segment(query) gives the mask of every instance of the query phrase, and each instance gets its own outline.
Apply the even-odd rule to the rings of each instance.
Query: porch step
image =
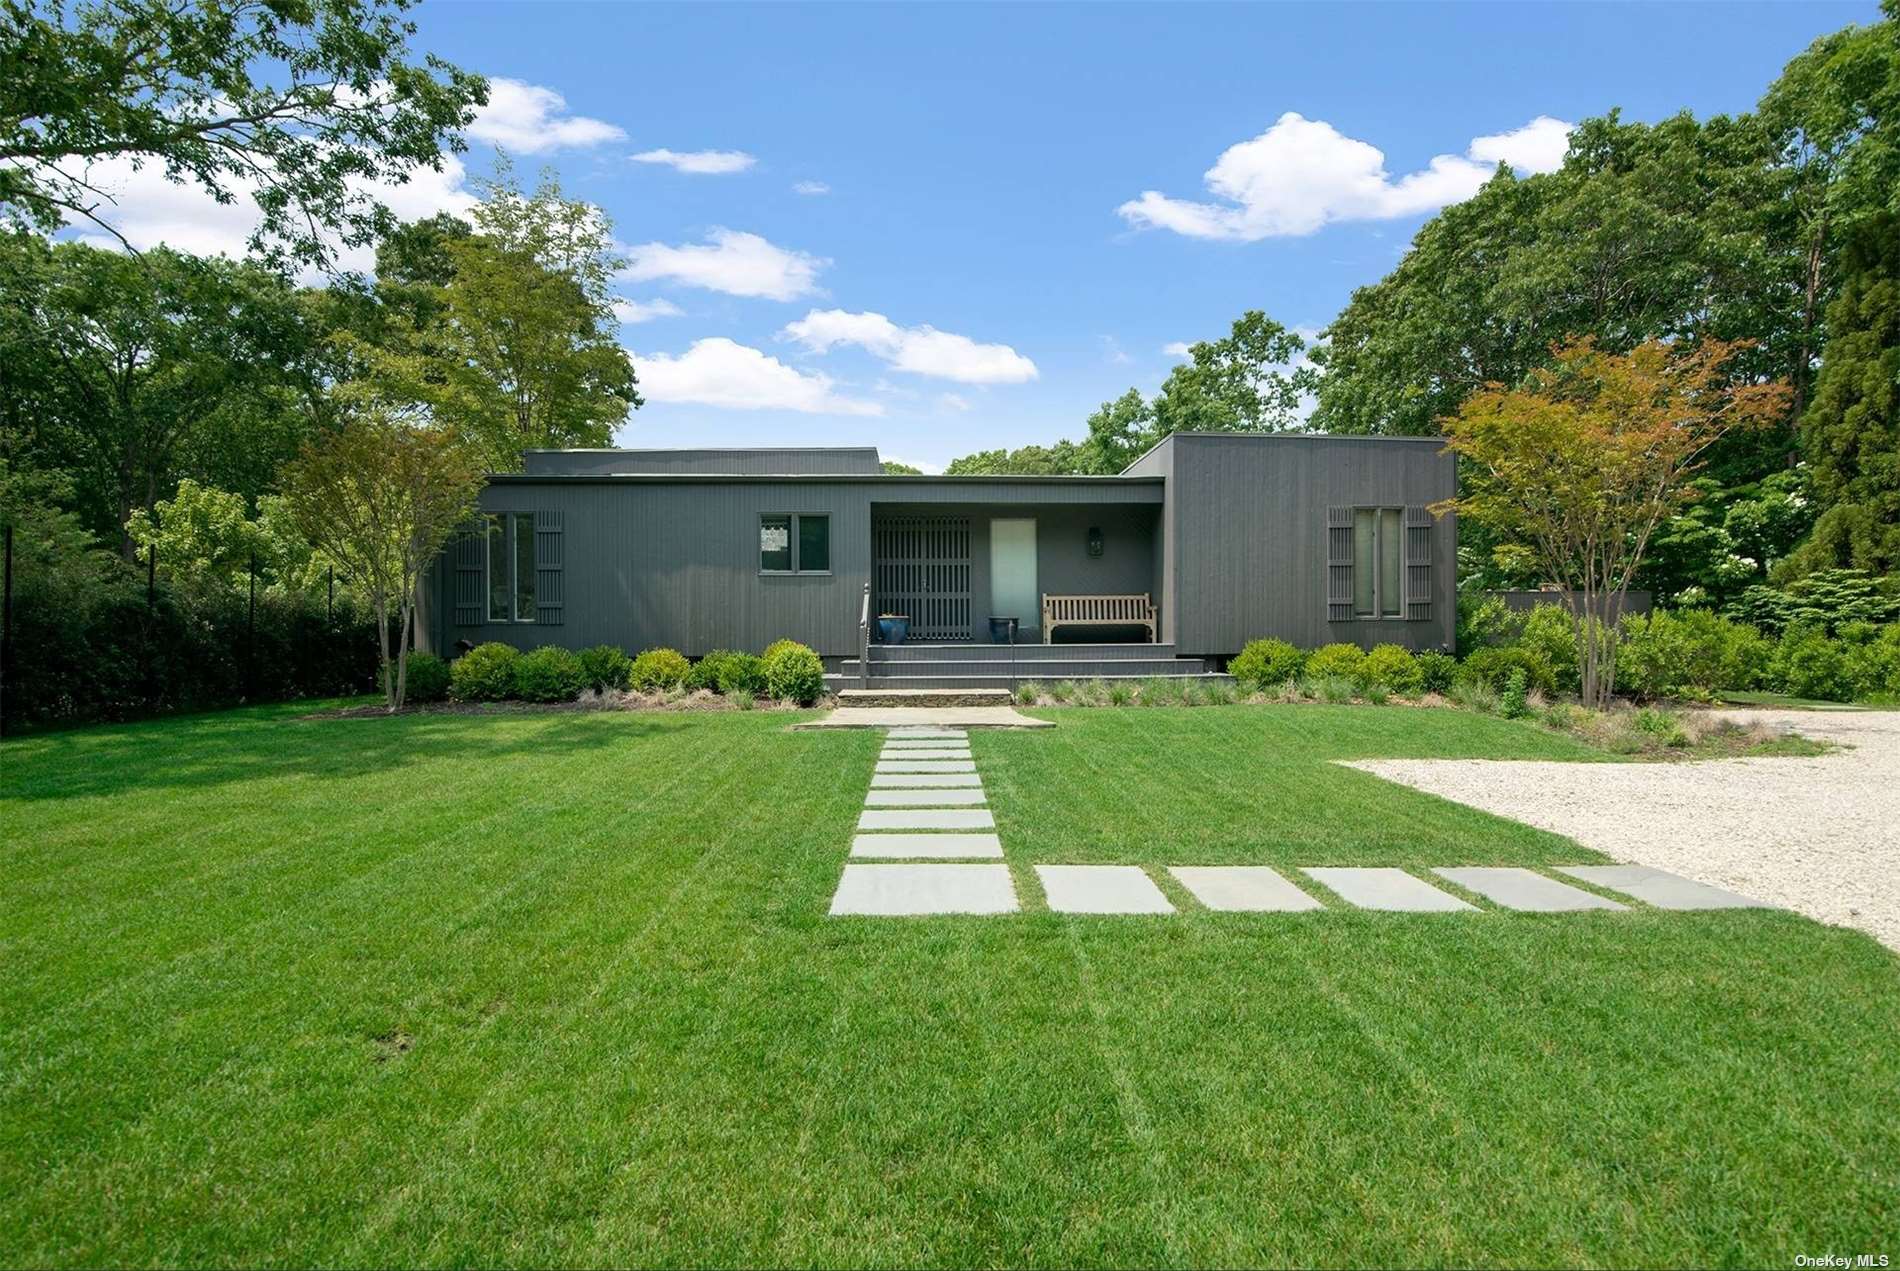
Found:
[[[952,707],[1009,706],[1014,697],[1007,686],[966,688],[933,685],[929,686],[879,686],[866,689],[839,686],[838,703],[840,707]],[[829,682],[843,677],[827,676]]]
[[[1018,663],[1041,660],[1104,662],[1122,660],[1154,661],[1175,659],[1177,651],[1172,643],[1047,644],[1021,643],[1014,646],[972,642],[933,644],[872,645],[868,652],[873,666],[879,663],[1009,661],[1013,658]]]
[[[1016,685],[1034,682],[1046,684],[1059,680],[1138,684],[1156,678],[1206,685],[1231,685],[1236,682],[1227,674],[1202,672],[1162,675],[1091,674],[1073,677],[1039,675],[1022,668],[1016,676],[1006,674],[946,676],[928,673],[889,675],[874,670],[867,689],[857,691],[858,678],[854,670],[851,674],[833,673],[825,677],[828,690],[842,693],[860,691],[882,695],[942,691],[962,697],[986,691],[1008,695]],[[901,704],[944,704],[907,701]]]
[[[1045,658],[1019,659],[1013,665],[1008,659],[947,659],[939,661],[912,660],[888,662],[873,657],[869,667],[872,677],[898,676],[965,677],[1008,677],[1041,679],[1085,679],[1100,675],[1132,677],[1196,675],[1207,670],[1202,658],[1099,659],[1074,656],[1062,659]],[[857,659],[846,659],[839,668],[842,674],[856,674],[859,668]]]

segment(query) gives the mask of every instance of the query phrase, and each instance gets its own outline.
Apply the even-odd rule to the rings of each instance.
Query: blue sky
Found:
[[[1789,57],[1821,33],[1878,16],[1876,4],[1335,6],[654,6],[430,0],[419,8],[420,46],[503,81],[459,171],[404,191],[402,212],[466,201],[465,178],[488,168],[499,139],[525,173],[553,165],[569,193],[604,206],[635,264],[618,291],[640,307],[622,331],[650,400],[619,436],[625,445],[876,444],[885,455],[934,466],[970,450],[1078,436],[1091,409],[1132,385],[1152,390],[1178,358],[1166,346],[1219,335],[1242,310],[1259,307],[1291,327],[1322,328],[1356,287],[1382,277],[1435,206],[1466,193],[1499,154],[1534,167],[1561,153],[1561,124],[1618,107],[1632,119],[1747,110]],[[173,214],[173,239],[204,231],[201,217]]]

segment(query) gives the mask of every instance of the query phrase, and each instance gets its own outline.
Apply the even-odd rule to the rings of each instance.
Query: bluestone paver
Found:
[[[867,795],[865,807],[943,807],[965,805],[979,806],[987,803],[982,789],[947,789],[891,790],[873,788]]]
[[[1035,869],[1044,889],[1049,906],[1056,912],[1086,914],[1155,914],[1175,912],[1172,904],[1141,868],[1130,865],[1037,865]]]
[[[829,912],[833,915],[852,914],[898,916],[938,914],[991,914],[1013,912],[1018,906],[1007,865],[998,864],[846,864]]]
[[[972,773],[976,771],[974,762],[967,760],[885,760],[880,759],[874,768],[874,773],[906,773],[915,774],[938,773]]]
[[[967,732],[960,729],[928,728],[891,728],[887,734],[888,740],[945,740],[949,739],[962,740],[967,739]]]
[[[1476,911],[1476,907],[1421,880],[1401,869],[1388,868],[1302,867],[1304,872],[1331,889],[1349,903],[1365,909],[1416,912]]]
[[[861,813],[858,829],[863,830],[988,830],[994,828],[994,818],[988,810],[964,809],[894,809],[888,810],[868,809]]]
[[[880,759],[889,760],[926,760],[939,759],[966,760],[974,757],[968,747],[904,748],[892,748],[887,746],[880,754]]]
[[[1560,866],[1559,871],[1593,884],[1626,894],[1658,908],[1674,910],[1693,910],[1774,907],[1742,895],[1648,866],[1626,864],[1602,866]]]
[[[945,748],[968,748],[968,741],[964,738],[905,738],[891,737],[886,740],[884,747],[885,751]]]
[[[1625,910],[1627,906],[1527,869],[1504,867],[1436,867],[1433,872],[1478,894],[1504,908],[1534,912],[1565,912],[1583,910]]]
[[[993,833],[881,833],[860,835],[854,838],[850,856],[857,858],[907,859],[957,859],[1002,858],[1004,854],[999,837]]]
[[[881,773],[874,774],[871,784],[873,788],[912,789],[974,787],[979,787],[981,783],[980,775],[973,772],[941,774]]]
[[[1228,911],[1272,911],[1291,912],[1324,909],[1320,902],[1271,868],[1263,866],[1221,866],[1205,867],[1179,866],[1168,870],[1201,904],[1213,910]]]

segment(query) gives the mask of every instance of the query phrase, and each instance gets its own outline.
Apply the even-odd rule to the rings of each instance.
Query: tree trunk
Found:
[[[397,646],[397,663],[395,681],[395,690],[392,710],[400,710],[406,701],[406,680],[407,658],[413,614],[412,601],[406,596],[400,607],[400,628]]]
[[[394,713],[398,705],[396,698],[396,682],[391,672],[388,624],[387,620],[388,598],[379,588],[373,600],[377,621],[382,680],[385,690],[386,706],[389,713]]]

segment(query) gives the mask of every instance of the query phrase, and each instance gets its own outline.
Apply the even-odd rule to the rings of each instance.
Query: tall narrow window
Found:
[[[796,567],[799,572],[828,572],[830,568],[829,549],[829,517],[824,515],[801,515],[797,518],[798,534],[798,549]]]
[[[1376,542],[1378,523],[1376,510],[1370,509],[1356,509],[1354,519],[1354,562],[1353,573],[1354,613],[1362,617],[1370,617],[1376,615]]]
[[[1402,515],[1400,509],[1380,509],[1379,514],[1379,613],[1385,617],[1399,617],[1403,615],[1402,602],[1402,548],[1403,544]]]
[[[532,513],[493,513],[486,516],[487,619],[491,622],[534,622],[536,618],[534,517]]]
[[[792,518],[787,515],[767,515],[760,518],[760,571],[765,572],[791,572],[793,568],[793,553],[791,535]]]
[[[535,618],[535,534],[532,514],[516,513],[511,516],[514,538],[515,579],[514,594],[515,598],[514,617],[516,622],[532,622]]]
[[[490,622],[505,622],[511,619],[510,599],[512,592],[510,569],[511,558],[508,548],[509,517],[504,514],[490,514],[486,517],[487,527],[487,615]]]

